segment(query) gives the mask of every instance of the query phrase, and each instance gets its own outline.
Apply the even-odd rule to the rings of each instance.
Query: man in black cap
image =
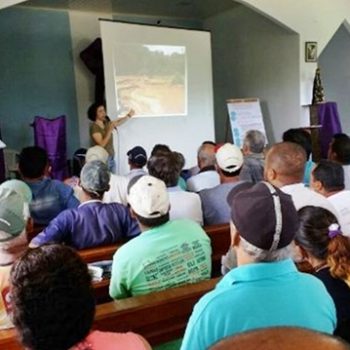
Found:
[[[298,272],[293,262],[290,258],[291,244],[298,226],[298,216],[291,197],[268,183],[261,182],[245,190],[232,190],[228,197],[228,201],[231,207],[231,238],[232,246],[236,253],[238,266],[225,275],[214,291],[207,294],[197,303],[188,324],[182,345],[181,350],[206,349],[222,338],[253,329],[277,326],[296,326],[332,334],[336,325],[336,316],[334,304],[322,283],[312,276]]]
[[[146,165],[147,161],[147,156],[146,152],[144,148],[140,146],[135,146],[134,148],[130,149],[127,153],[128,159],[128,163],[130,168],[130,172],[125,176],[130,180],[136,176],[145,175],[147,174],[145,170],[142,168]]]

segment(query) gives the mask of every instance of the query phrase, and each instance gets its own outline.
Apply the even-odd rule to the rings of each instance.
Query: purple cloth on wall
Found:
[[[35,145],[44,148],[48,155],[52,169],[51,173],[53,178],[62,181],[68,176],[67,157],[66,132],[66,116],[61,116],[54,119],[48,119],[40,116],[36,116],[32,125],[34,128],[34,137]]]
[[[337,108],[336,102],[327,102],[318,105],[318,114],[319,122],[322,126],[319,136],[320,136],[321,149],[321,154],[322,158],[327,158],[328,148],[331,141],[333,135],[337,133],[341,133],[342,131],[341,124]]]

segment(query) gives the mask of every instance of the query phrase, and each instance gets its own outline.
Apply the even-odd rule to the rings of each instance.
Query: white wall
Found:
[[[300,35],[300,105],[310,104],[312,99],[312,85],[317,63],[306,63],[304,59],[304,46],[306,41],[317,41],[320,54],[344,20],[350,23],[350,5],[349,0],[281,0],[237,0],[243,4],[246,5],[293,30]],[[301,122],[306,117],[301,115]]]
[[[15,5],[26,1],[28,0],[1,0],[0,5],[0,9],[1,9]]]
[[[239,7],[213,17],[204,22],[204,27],[212,31],[213,71],[214,79],[214,93],[217,139],[223,141],[225,137],[227,112],[226,100],[232,98],[241,98],[256,97],[260,98],[266,128],[270,143],[281,139],[281,135],[286,129],[298,126],[298,119],[295,115],[299,108],[299,36],[244,6]]]
[[[319,65],[321,69],[321,75],[327,101],[337,101],[338,109],[343,129],[346,133],[350,133],[350,106],[349,102],[350,90],[350,34],[347,28],[343,24],[335,34],[332,39],[325,48],[322,53],[319,60]]]

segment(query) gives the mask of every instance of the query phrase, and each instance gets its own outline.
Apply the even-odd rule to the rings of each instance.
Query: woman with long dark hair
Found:
[[[300,226],[295,238],[295,242],[301,249],[302,255],[312,266],[314,271],[314,275],[324,283],[336,306],[338,323],[335,333],[350,342],[350,238],[343,235],[340,227],[335,216],[329,211],[320,207],[306,206],[298,211],[300,222]]]

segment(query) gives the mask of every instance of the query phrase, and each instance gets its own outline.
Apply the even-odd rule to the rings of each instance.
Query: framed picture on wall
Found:
[[[317,42],[305,42],[305,62],[317,62]]]

